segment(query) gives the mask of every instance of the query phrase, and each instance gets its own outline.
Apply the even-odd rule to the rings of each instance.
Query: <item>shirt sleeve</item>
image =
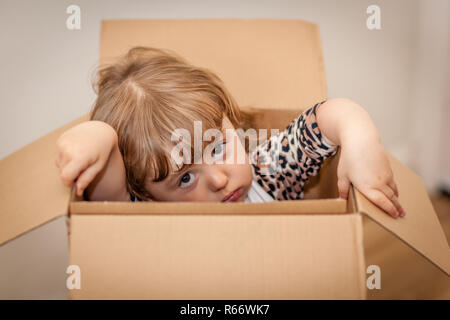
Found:
[[[317,123],[316,116],[317,109],[326,101],[323,101],[306,110],[289,124],[284,131],[272,136],[253,150],[250,155],[250,160],[253,167],[255,177],[258,183],[276,200],[295,200],[303,198],[303,187],[310,177],[316,175],[319,171],[325,159],[334,155],[337,150],[337,146],[333,145],[322,136],[320,129]]]

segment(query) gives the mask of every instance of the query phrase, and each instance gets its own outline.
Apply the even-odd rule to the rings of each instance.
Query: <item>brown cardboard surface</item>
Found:
[[[57,139],[64,131],[80,122],[87,120],[87,116],[83,116],[37,140],[0,161],[0,174],[2,182],[0,186],[0,201],[1,205],[0,216],[0,245],[13,238],[59,216],[67,213],[70,190],[64,186],[59,176],[58,168],[55,166],[56,144]]]
[[[339,193],[337,185],[337,167],[340,155],[340,149],[337,154],[331,158],[325,160],[322,166],[318,175],[311,177],[304,187],[304,199],[324,199],[339,198]]]
[[[285,215],[281,212],[277,215],[250,216],[246,215],[199,215],[95,216],[73,215],[71,226],[71,250],[70,263],[81,267],[81,290],[70,290],[71,299],[300,299],[361,299],[365,298],[364,264],[362,250],[361,216],[357,214],[339,215]]]
[[[292,214],[345,214],[347,209],[347,201],[342,199],[325,199],[321,200],[309,200],[283,201],[267,203],[235,203],[199,202],[139,202],[131,204],[128,202],[87,202],[83,201],[70,203],[70,214],[73,215],[207,215],[213,213],[216,215],[227,215],[231,214],[250,215],[269,215],[282,213],[287,215]]]
[[[260,108],[282,107],[287,108],[305,108],[327,98],[325,75],[318,27],[314,24],[297,20],[245,19],[196,19],[194,20],[103,20],[101,33],[100,62],[110,62],[124,54],[133,46],[151,46],[171,49],[195,65],[211,69],[223,80],[239,105]]]
[[[365,214],[398,237],[429,260],[448,275],[450,272],[450,249],[445,235],[429,198],[423,185],[418,176],[391,156],[390,161],[399,192],[399,200],[407,213],[405,217],[394,219],[385,213],[371,202],[357,190],[355,188],[355,196],[359,211]]]

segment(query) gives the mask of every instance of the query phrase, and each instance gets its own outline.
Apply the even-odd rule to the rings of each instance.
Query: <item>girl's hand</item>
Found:
[[[351,140],[342,142],[341,154],[337,170],[338,178],[338,186],[340,197],[347,199],[350,183],[351,183],[371,201],[395,218],[405,216],[405,212],[400,204],[398,200],[398,190],[393,178],[393,174],[388,159],[386,152],[380,142],[354,136]]]
[[[322,133],[332,144],[341,146],[341,154],[338,166],[338,186],[340,197],[347,198],[350,184],[351,183],[371,201],[394,217],[404,216],[405,212],[398,201],[398,190],[393,178],[393,174],[385,151],[381,144],[378,132],[368,113],[359,105],[348,99],[330,99],[321,105],[317,112],[317,120]]]
[[[117,135],[114,129],[106,123],[99,121],[89,121],[80,124],[68,130],[61,135],[57,142],[57,155],[55,163],[59,169],[61,178],[66,186],[71,187],[76,181],[76,192],[78,196],[82,196],[83,192],[96,176],[104,167],[108,160],[111,152],[117,143]]]

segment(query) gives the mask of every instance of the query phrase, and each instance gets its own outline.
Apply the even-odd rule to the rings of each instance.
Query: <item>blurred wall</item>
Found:
[[[450,115],[450,13],[450,1],[444,0],[437,1],[419,1],[418,6],[418,14],[416,22],[416,31],[415,44],[413,50],[414,62],[409,99],[411,113],[409,134],[410,149],[409,160],[410,166],[420,174],[427,188],[431,190],[444,179],[450,179],[450,133],[449,129]]]
[[[52,130],[89,111],[95,98],[90,81],[98,56],[101,19],[140,18],[293,18],[316,22],[320,28],[330,97],[345,97],[353,99],[368,110],[379,129],[384,144],[389,150],[421,175],[431,191],[450,160],[448,151],[446,161],[443,156],[448,147],[449,132],[447,122],[449,114],[448,79],[449,61],[449,5],[447,0],[363,0],[247,1],[243,0],[215,1],[207,0],[181,1],[91,1],[85,0],[61,1],[1,0],[0,5],[0,37],[1,41],[0,60],[0,159]],[[66,298],[59,274],[54,282],[46,281],[48,288],[15,280],[33,277],[20,266],[41,264],[32,275],[45,279],[55,266],[67,265],[66,245],[50,225],[47,231],[29,240],[18,239],[0,248],[0,262],[3,266],[0,275],[0,297],[16,297],[34,298],[45,297]],[[54,250],[61,253],[49,259],[37,259],[29,250],[40,241],[44,244],[49,241],[59,248]],[[71,3],[81,7],[81,30],[70,31],[66,28],[67,8]],[[368,30],[366,26],[367,6],[375,4],[381,8],[381,30]],[[12,248],[16,241],[21,241],[16,250]]]

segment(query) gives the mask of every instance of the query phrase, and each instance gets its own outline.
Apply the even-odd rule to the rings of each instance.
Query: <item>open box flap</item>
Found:
[[[70,193],[70,189],[63,184],[59,176],[59,171],[55,164],[56,148],[56,142],[59,136],[67,129],[83,121],[87,121],[90,115],[85,115],[50,133],[8,156],[0,161],[0,174],[2,181],[0,188],[0,201],[1,205],[0,216],[0,245],[67,212]]]
[[[241,107],[270,108],[276,107],[304,109],[327,98],[325,74],[318,26],[314,24],[297,20],[252,19],[188,19],[186,20],[108,20],[102,22],[100,56],[100,63],[111,63],[135,46],[147,46],[168,49],[178,54],[194,65],[207,68],[218,75]]]
[[[419,177],[393,157],[390,155],[390,161],[399,192],[399,200],[406,212],[406,217],[394,219],[376,206],[357,190],[355,189],[355,197],[358,210],[368,216],[376,222],[395,235],[426,258],[449,276],[450,270],[450,251],[446,237],[424,187]]]

